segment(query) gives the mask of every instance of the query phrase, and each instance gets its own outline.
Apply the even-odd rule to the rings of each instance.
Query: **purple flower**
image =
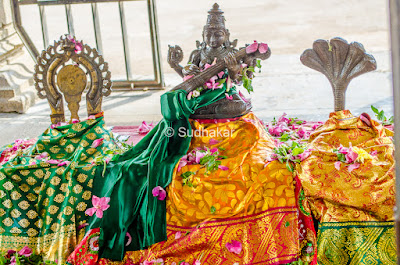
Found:
[[[71,162],[66,160],[61,162],[57,165],[59,167],[64,166],[68,166]]]
[[[213,154],[217,152],[218,152],[218,148],[215,147],[210,150],[211,154]]]
[[[300,154],[295,157],[299,159],[301,160],[299,161],[302,161],[309,157],[311,154],[310,150],[306,150],[304,151]]]
[[[335,168],[338,170],[340,170],[341,165],[341,161],[338,161],[334,163]]]
[[[219,165],[218,168],[224,171],[230,170],[229,169],[229,168],[225,166]]]
[[[247,103],[248,102],[250,101],[246,98],[245,97],[241,92],[240,90],[239,92],[239,96],[241,97],[243,101]]]
[[[233,253],[240,254],[240,253],[242,250],[242,246],[241,242],[233,240],[231,242],[227,243],[225,244],[227,245],[225,245],[228,250],[229,251]]]
[[[31,256],[32,252],[32,249],[27,246],[24,246],[18,253],[19,255],[27,257]]]
[[[362,113],[360,116],[360,120],[362,120],[366,125],[371,126],[371,120],[370,116],[366,113]]]
[[[155,186],[157,187],[153,188],[152,192],[153,196],[158,198],[158,200],[162,200],[161,201],[165,199],[166,197],[166,191],[160,186]]]
[[[355,163],[348,166],[348,172],[352,172],[355,168],[356,169],[360,167],[360,164],[359,163]]]
[[[221,142],[216,140],[212,138],[209,140],[209,144],[212,145],[219,144],[217,143]]]
[[[60,162],[60,160],[50,159],[46,161],[46,162],[50,164],[54,164],[58,165]]]
[[[281,127],[282,126],[276,125],[278,126],[270,126],[268,129],[269,133],[274,136],[277,136],[278,137],[282,135],[282,133],[286,130]]]
[[[129,232],[127,232],[126,235],[128,238],[128,240],[125,246],[127,246],[131,244],[132,240],[132,238]]]
[[[356,152],[355,152],[350,148],[349,147],[347,154],[345,154],[346,162],[347,163],[351,163],[355,161],[357,159],[358,155]]]
[[[103,216],[103,212],[109,208],[111,206],[107,204],[110,202],[110,198],[108,197],[102,197],[100,198],[94,195],[92,197],[92,201],[93,207],[86,210],[85,213],[90,216],[94,216],[92,215],[96,213],[96,215],[98,218],[102,218]]]
[[[185,155],[184,155],[179,162],[177,171],[179,171],[177,172],[181,171],[182,167],[186,166],[188,163],[187,157],[189,156]]]
[[[285,113],[284,112],[280,118],[279,116],[278,123],[283,123],[281,122],[285,123],[289,122],[289,119],[287,118],[286,117],[287,114]]]
[[[146,134],[151,131],[151,130],[154,126],[153,127],[153,123],[148,124],[148,123],[145,122],[147,121],[142,121],[142,123],[139,127],[138,130],[139,134]]]
[[[195,158],[195,162],[198,164],[200,164],[201,157],[202,159],[206,154],[206,152],[196,151]]]
[[[248,54],[256,52],[258,49],[258,43],[255,39],[254,41],[255,42],[251,44],[246,47],[246,53]]]
[[[233,96],[228,94],[229,93],[225,93],[225,95],[226,99],[231,100],[233,100]]]
[[[298,137],[302,139],[309,138],[309,133],[302,127],[301,126],[297,132],[297,135],[300,136]]]
[[[97,148],[97,147],[102,145],[103,143],[104,138],[100,138],[95,140],[94,140],[91,146],[93,148]]]
[[[46,152],[44,152],[40,154],[35,156],[35,159],[41,160],[48,157],[50,155]]]
[[[78,52],[83,50],[83,44],[81,42],[77,41],[75,43],[75,51],[74,49],[75,53],[79,53]]]
[[[313,246],[307,246],[305,251],[307,254],[311,254],[315,251],[314,250]]]
[[[11,250],[11,249],[7,251],[7,255],[10,256],[14,254],[15,253],[17,252],[15,250]]]
[[[175,233],[175,238],[176,240],[180,238],[181,238],[182,234],[179,230],[178,232]]]
[[[258,49],[258,51],[262,54],[266,53],[268,50],[268,45],[265,43],[260,43]]]

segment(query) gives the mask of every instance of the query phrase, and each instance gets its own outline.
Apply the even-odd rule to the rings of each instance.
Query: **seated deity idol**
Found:
[[[215,3],[210,11],[203,33],[203,41],[191,55],[187,66],[183,67],[178,64],[184,58],[180,47],[171,47],[168,58],[171,65],[186,81],[161,96],[161,110],[164,118],[133,148],[109,163],[104,171],[98,171],[94,183],[93,208],[87,213],[92,215],[85,237],[67,260],[67,264],[204,264],[290,264],[299,260],[315,263],[313,254],[316,244],[316,236],[311,218],[304,215],[298,210],[296,198],[300,189],[294,180],[294,174],[281,162],[267,160],[276,146],[260,120],[251,111],[251,102],[242,96],[234,85],[240,83],[249,88],[252,76],[251,71],[257,64],[257,58],[266,59],[270,56],[270,50],[266,44],[256,42],[240,50],[235,50],[236,40],[231,44],[223,13]],[[308,231],[299,236],[299,227]]]

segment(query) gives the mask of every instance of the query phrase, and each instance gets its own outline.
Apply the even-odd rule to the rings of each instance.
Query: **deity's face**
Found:
[[[203,38],[207,45],[213,48],[217,48],[221,46],[226,42],[227,38],[227,34],[226,30],[222,29],[214,28],[206,28],[203,34]]]

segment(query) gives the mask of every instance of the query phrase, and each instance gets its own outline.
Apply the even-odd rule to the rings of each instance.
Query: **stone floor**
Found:
[[[312,46],[312,41],[320,38],[327,39],[338,35],[350,41],[358,41],[364,44],[366,50],[374,55],[378,64],[377,70],[357,78],[350,83],[347,95],[347,107],[355,114],[366,112],[372,114],[370,108],[371,104],[392,114],[392,97],[387,8],[385,0],[307,0],[297,1],[255,0],[251,2],[235,0],[219,0],[219,4],[224,11],[232,39],[238,38],[241,46],[255,39],[268,42],[272,50],[272,57],[264,62],[262,70],[253,82],[255,92],[251,95],[255,113],[262,119],[267,121],[285,112],[292,116],[312,120],[325,120],[333,109],[333,97],[329,83],[323,75],[307,68],[300,63],[299,59],[301,52]],[[200,39],[202,27],[205,22],[207,13],[214,1],[175,0],[163,1],[157,0],[160,30],[160,37],[167,89],[179,83],[180,79],[168,67],[166,60],[167,44],[179,44],[184,49],[186,61],[189,51],[195,48],[195,40]],[[165,91],[114,92],[104,100],[105,119],[108,125],[138,125],[144,120],[157,122],[161,117],[159,98]],[[0,145],[6,144],[17,138],[36,137],[49,125],[49,108],[46,100],[39,100],[26,114],[0,114]],[[114,46],[108,49],[106,60],[110,60],[111,72],[119,75],[121,64],[112,53],[119,50]],[[150,66],[149,61],[139,56],[137,62],[141,66],[138,71],[145,70]],[[23,20],[28,21],[34,16],[24,15]],[[113,35],[102,34],[112,41]],[[145,47],[139,43],[136,52]],[[85,118],[85,112],[82,106],[81,116]]]

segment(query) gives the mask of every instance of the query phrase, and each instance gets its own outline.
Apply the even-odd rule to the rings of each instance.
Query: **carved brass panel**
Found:
[[[34,75],[35,85],[40,98],[47,98],[51,109],[51,123],[65,122],[64,104],[63,99],[67,102],[71,115],[70,119],[79,119],[78,112],[82,94],[86,89],[86,102],[88,115],[93,115],[101,112],[102,96],[108,96],[111,92],[111,74],[108,68],[108,64],[104,60],[102,56],[98,54],[97,50],[91,48],[87,45],[77,41],[73,38],[67,36],[61,36],[60,40],[51,45],[38,57]]]

